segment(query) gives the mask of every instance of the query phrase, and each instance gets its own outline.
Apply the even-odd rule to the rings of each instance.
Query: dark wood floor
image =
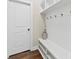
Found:
[[[16,54],[9,57],[8,59],[43,59],[39,51],[37,50],[33,50],[35,51],[27,51]]]

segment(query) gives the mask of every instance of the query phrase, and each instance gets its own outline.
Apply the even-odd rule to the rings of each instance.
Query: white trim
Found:
[[[22,0],[9,0],[9,1],[18,3],[26,5],[31,5],[31,2],[27,1],[22,1],[24,0],[20,1]]]
[[[33,50],[33,8],[32,4],[33,6],[32,1],[30,7],[31,5],[31,50]]]

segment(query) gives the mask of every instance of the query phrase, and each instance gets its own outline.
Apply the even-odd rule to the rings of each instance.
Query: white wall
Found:
[[[33,46],[35,47],[38,43],[37,39],[41,37],[44,27],[43,19],[41,18],[40,11],[41,10],[40,5],[41,0],[32,0],[33,2],[32,1],[33,9],[32,7],[33,11]]]
[[[67,7],[67,5],[64,6],[63,4],[62,6],[58,8],[53,10],[54,11],[50,11],[50,12],[46,14],[46,19],[47,27],[48,35],[48,39],[51,40],[66,50],[69,51],[71,50],[71,18],[70,11],[71,7],[70,9],[70,3]],[[65,15],[61,16],[62,12],[64,14]],[[54,15],[58,16],[55,18]],[[52,18],[49,17],[52,16]],[[48,16],[49,19],[47,19]]]

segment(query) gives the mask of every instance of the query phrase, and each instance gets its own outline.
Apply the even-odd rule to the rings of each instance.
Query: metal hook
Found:
[[[54,15],[55,18],[58,16]]]
[[[65,14],[61,13],[61,17],[62,16]]]

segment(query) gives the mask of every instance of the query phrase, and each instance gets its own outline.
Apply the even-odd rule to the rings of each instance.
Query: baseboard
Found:
[[[38,46],[34,46],[32,49],[32,51],[35,50],[39,49],[38,48]]]

